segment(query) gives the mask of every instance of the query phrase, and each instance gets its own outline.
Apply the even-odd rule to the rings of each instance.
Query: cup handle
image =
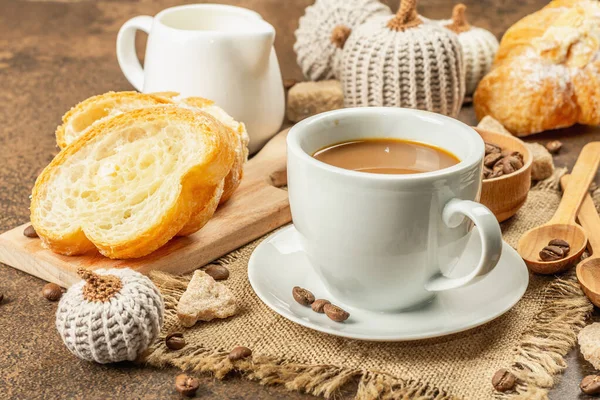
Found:
[[[446,205],[443,211],[442,217],[446,225],[451,228],[459,226],[465,216],[472,220],[478,228],[479,233],[481,237],[482,249],[482,254],[479,263],[473,271],[466,276],[455,278],[450,278],[440,273],[432,277],[425,285],[425,290],[436,292],[457,288],[467,284],[476,278],[486,275],[493,270],[500,258],[502,251],[502,236],[499,224],[493,213],[486,207],[479,203],[471,201],[456,199],[452,199]]]
[[[149,16],[138,16],[127,21],[120,29],[118,33],[116,45],[117,60],[122,71],[129,82],[140,92],[143,90],[144,82],[144,72],[136,54],[135,43],[135,34],[136,30],[141,30],[148,34],[150,33],[153,21],[153,17]]]

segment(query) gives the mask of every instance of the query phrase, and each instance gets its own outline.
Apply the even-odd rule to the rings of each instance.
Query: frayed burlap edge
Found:
[[[212,373],[217,379],[222,379],[235,370],[248,379],[258,382],[263,385],[282,385],[290,391],[297,391],[330,398],[340,391],[350,381],[358,380],[358,387],[355,398],[359,400],[374,399],[423,400],[452,400],[457,398],[444,392],[418,381],[397,379],[387,374],[364,370],[352,369],[330,365],[306,365],[262,355],[253,355],[251,359],[232,362],[227,358],[229,351],[208,349],[190,344],[176,353],[166,352],[161,342],[157,341],[151,347],[144,361],[152,366],[163,367],[171,365],[187,371]],[[160,272],[151,272],[150,277],[163,294],[165,305],[165,319],[176,317],[175,308],[189,281],[191,276],[175,276]]]
[[[250,359],[231,362],[227,357],[229,351],[210,349],[190,344],[178,352],[166,352],[160,338],[151,347],[144,361],[150,365],[161,367],[171,365],[187,371],[211,373],[218,379],[222,379],[234,371],[263,385],[281,385],[290,390],[331,398],[351,381],[359,381],[355,396],[357,400],[377,399],[422,400],[450,400],[456,397],[421,381],[400,379],[384,373],[329,365],[306,365],[263,355],[255,355]],[[515,391],[504,393],[495,393],[495,398],[502,400],[542,400],[548,398],[548,390],[554,385],[555,379],[566,367],[564,357],[576,342],[576,335],[584,325],[593,308],[578,285],[574,270],[553,282],[547,287],[543,302],[542,312],[535,317],[531,329],[524,333],[519,345],[514,351],[515,357],[511,366],[505,366],[516,375],[519,383]],[[176,305],[187,286],[190,276],[175,276],[159,272],[151,272],[151,278],[163,294],[165,302],[165,318],[174,318]],[[539,183],[531,190],[556,190],[560,178],[567,170],[557,170],[553,177]],[[226,264],[239,256],[234,252],[217,262]],[[600,200],[600,190],[594,191],[594,200]]]

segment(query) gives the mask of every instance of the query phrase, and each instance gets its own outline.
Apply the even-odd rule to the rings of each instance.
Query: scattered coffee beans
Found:
[[[539,256],[542,261],[554,261],[559,260],[565,258],[569,254],[570,248],[569,243],[563,240],[559,239],[553,239],[540,251]]]
[[[199,382],[197,378],[191,377],[186,374],[181,374],[176,377],[175,382],[175,387],[178,392],[184,396],[191,397],[195,396],[196,392],[199,387]]]
[[[185,347],[186,343],[185,338],[184,338],[182,333],[180,332],[175,332],[168,335],[165,340],[165,343],[168,348],[172,350],[179,350]]]
[[[213,264],[204,269],[204,272],[211,276],[215,281],[223,280],[228,279],[229,275],[229,271],[226,267],[219,265]]]
[[[524,159],[521,153],[514,151],[503,151],[499,146],[489,143],[485,143],[485,153],[483,173],[483,179],[491,179],[510,174],[522,168],[524,164]]]
[[[556,140],[554,141],[552,141],[546,144],[546,148],[551,154],[555,154],[559,152],[562,147],[562,143],[560,141]]]
[[[563,240],[559,239],[552,239],[548,244],[550,246],[554,246],[559,247],[563,250],[565,257],[570,251],[570,244],[567,242]]]
[[[327,316],[332,320],[338,322],[342,322],[348,319],[350,315],[350,314],[341,308],[335,305],[331,304],[327,304],[325,305],[324,306],[324,311]]]
[[[232,361],[235,361],[249,357],[253,354],[252,353],[251,349],[242,346],[238,346],[233,349],[228,355],[228,359]]]
[[[310,306],[315,300],[314,296],[311,292],[306,289],[297,286],[293,288],[292,293],[293,297],[295,301],[302,305],[306,306]]]
[[[32,225],[29,225],[24,229],[23,234],[25,236],[31,238],[37,238],[39,237]]]
[[[584,377],[580,384],[580,388],[583,393],[590,395],[600,394],[600,376],[596,375],[589,375]]]
[[[516,383],[516,376],[508,370],[504,369],[499,369],[494,375],[492,379],[492,384],[495,390],[500,392],[504,392],[513,389]]]
[[[62,290],[60,286],[54,283],[49,283],[44,286],[42,290],[42,294],[47,300],[52,301],[58,301],[62,296]]]
[[[323,299],[318,299],[314,301],[311,306],[312,310],[318,313],[324,313],[324,306],[328,304],[331,304],[330,301]]]

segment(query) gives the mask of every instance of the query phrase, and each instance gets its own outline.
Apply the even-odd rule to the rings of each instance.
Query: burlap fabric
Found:
[[[264,384],[281,384],[290,389],[330,397],[347,384],[358,381],[355,397],[359,399],[519,399],[544,399],[555,378],[566,366],[563,356],[575,345],[577,333],[593,308],[581,291],[571,271],[559,277],[531,276],[528,290],[522,300],[505,315],[481,327],[462,333],[431,340],[395,343],[375,343],[344,339],[316,332],[292,323],[268,309],[254,293],[247,279],[247,261],[259,240],[218,261],[230,269],[232,276],[224,283],[233,290],[241,306],[241,312],[231,319],[199,324],[188,330],[179,325],[174,308],[189,278],[158,274],[152,277],[164,294],[167,308],[165,325],[159,339],[154,343],[147,358],[148,363],[155,366],[172,365],[188,370],[210,372],[221,378],[236,369],[248,378]],[[505,240],[514,247],[523,232],[550,219],[560,199],[556,178],[565,171],[557,171],[556,175],[533,188],[525,205],[519,213],[502,226]],[[517,391],[501,394],[493,391],[490,379],[499,368],[508,368],[519,377]],[[184,350],[170,351],[164,344],[165,335],[176,330],[183,331],[188,343]],[[239,344],[253,349],[253,358],[232,363],[227,358],[228,352]]]

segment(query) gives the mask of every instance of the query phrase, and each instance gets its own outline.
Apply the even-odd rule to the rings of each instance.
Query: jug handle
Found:
[[[144,71],[137,56],[135,48],[135,34],[137,29],[149,34],[153,23],[153,17],[149,16],[137,16],[127,21],[120,29],[117,37],[116,50],[118,62],[121,69],[127,79],[136,90],[143,91],[144,81]]]

